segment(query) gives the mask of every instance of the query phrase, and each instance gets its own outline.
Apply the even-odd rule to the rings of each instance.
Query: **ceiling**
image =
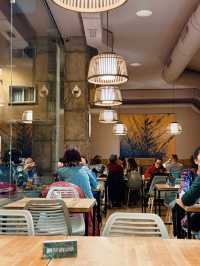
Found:
[[[129,76],[129,82],[123,87],[130,89],[165,88],[171,88],[173,84],[168,84],[162,77],[162,69],[170,55],[179,38],[180,34],[188,20],[199,4],[199,0],[170,0],[166,1],[150,0],[128,0],[123,6],[109,12],[109,29],[114,33],[114,51],[122,55],[126,60],[128,64]],[[70,36],[83,36],[83,28],[79,14],[77,13],[65,10],[53,4],[51,0],[48,0],[52,13],[64,39]],[[176,82],[176,87],[200,87],[200,74],[187,72]],[[200,50],[191,61],[187,68],[196,71],[200,71]],[[149,17],[137,17],[136,12],[142,9],[149,9],[154,13]],[[106,13],[102,14],[102,23],[104,28],[106,28]],[[129,65],[136,62],[141,63],[141,66],[135,67]]]

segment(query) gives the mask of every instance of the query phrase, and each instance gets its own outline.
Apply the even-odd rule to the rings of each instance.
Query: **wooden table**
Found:
[[[199,255],[200,247],[198,240],[165,240],[153,238],[142,238],[127,237],[121,238],[117,237],[109,238],[96,237],[96,238],[78,238],[78,254],[76,258],[58,259],[52,259],[48,266],[61,266],[65,265],[76,266],[149,266],[196,266],[200,265],[200,259]]]
[[[55,239],[59,239],[58,237],[38,236],[39,237],[25,236],[0,236],[0,265],[3,266],[43,266],[47,265],[51,261],[42,259],[43,247],[43,241],[48,240]],[[60,239],[64,239],[64,237],[60,237]]]
[[[161,209],[160,198],[161,200],[160,194],[161,190],[163,192],[175,192],[179,190],[180,186],[180,185],[171,186],[167,184],[155,184],[154,189],[154,195],[155,211],[155,215],[157,212],[157,200],[158,202],[158,212],[160,217],[161,215]],[[158,199],[157,196],[157,190],[158,192]]]
[[[93,198],[94,199],[78,198],[63,198],[63,200],[65,203],[70,213],[84,213],[85,215],[85,221],[86,225],[85,226],[86,230],[85,231],[85,235],[88,235],[88,213],[92,211],[93,209],[93,216],[94,218],[96,214],[95,211],[96,200]],[[47,199],[37,198],[24,198],[20,200],[18,200],[3,206],[3,208],[10,209],[23,209],[27,203],[31,200],[45,200]],[[95,219],[93,219],[93,235],[95,235]]]
[[[191,239],[191,213],[200,213],[200,204],[196,204],[192,206],[185,206],[180,199],[176,199],[176,203],[186,212],[187,216],[188,223],[187,234],[188,239]],[[178,224],[179,222],[178,228],[182,227],[181,226],[181,222],[178,218]]]
[[[199,240],[163,240],[159,238],[115,237],[104,238],[104,237],[46,237],[38,236],[33,237],[27,236],[0,236],[0,266],[42,266],[46,265],[55,266],[61,266],[65,265],[76,266],[132,266],[196,266],[200,265],[200,258],[199,254],[200,250]],[[42,259],[42,247],[43,241],[54,239],[72,239],[78,241],[78,251],[77,257],[73,258],[51,259],[53,260]]]

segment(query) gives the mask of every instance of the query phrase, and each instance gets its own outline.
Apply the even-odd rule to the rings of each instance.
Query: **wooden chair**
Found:
[[[31,213],[33,220],[35,232],[36,235],[71,235],[72,231],[71,226],[68,209],[63,201],[64,200],[58,199],[60,200],[33,200],[29,201],[25,207],[25,209],[29,210]]]
[[[7,235],[34,235],[34,227],[32,217],[29,211],[25,210],[7,210],[1,209],[0,212],[0,234]]]
[[[160,237],[164,239],[168,239],[168,233],[166,228],[163,222],[159,216],[154,214],[146,213],[130,213],[116,212],[111,215],[108,219],[103,230],[102,235],[103,236],[135,236],[156,237]]]

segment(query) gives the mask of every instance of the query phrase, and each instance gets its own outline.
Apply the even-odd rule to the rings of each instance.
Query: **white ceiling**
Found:
[[[109,28],[114,34],[114,51],[122,55],[128,61],[130,81],[125,86],[125,88],[168,88],[173,86],[167,83],[163,80],[161,75],[162,69],[173,48],[177,42],[181,32],[184,26],[200,2],[199,0],[128,0],[126,4],[119,8],[109,12]],[[71,36],[82,36],[83,31],[79,13],[67,11],[53,4],[51,0],[48,1],[57,24],[64,38]],[[197,77],[193,75],[192,81],[188,76],[175,83],[177,87],[200,87],[200,73]],[[200,51],[191,62],[191,69],[196,70],[200,70]],[[142,9],[149,9],[154,13],[149,17],[137,17],[136,12]],[[142,65],[138,67],[131,67],[129,63],[140,62]],[[106,15],[104,12],[103,17],[103,24],[106,28]]]

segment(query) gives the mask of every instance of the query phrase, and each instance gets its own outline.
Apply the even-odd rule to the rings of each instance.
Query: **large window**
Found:
[[[10,87],[10,103],[15,104],[32,104],[36,103],[36,91],[35,87],[28,87],[12,86],[14,87]]]

